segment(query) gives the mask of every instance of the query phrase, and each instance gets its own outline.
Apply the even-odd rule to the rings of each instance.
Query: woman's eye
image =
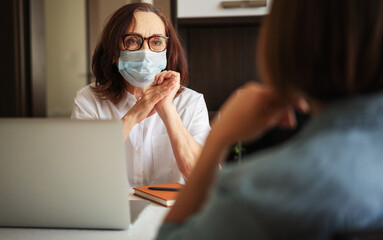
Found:
[[[137,39],[131,38],[129,39],[127,39],[126,43],[130,45],[135,44],[136,44],[138,43]]]
[[[141,38],[133,36],[129,36],[124,39],[124,47],[128,50],[136,50],[140,47],[142,42]]]
[[[162,39],[160,38],[155,38],[152,40],[152,44],[157,45],[162,45]]]

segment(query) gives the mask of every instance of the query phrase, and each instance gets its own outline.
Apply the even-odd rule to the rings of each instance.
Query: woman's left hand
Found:
[[[297,123],[293,114],[294,106],[298,106],[301,110],[308,110],[308,106],[304,99],[300,100],[294,99],[289,100],[282,98],[272,89],[268,86],[253,82],[249,82],[232,94],[228,100],[224,104],[220,111],[219,117],[213,121],[212,128],[209,137],[213,137],[221,142],[216,145],[227,146],[239,141],[245,141],[261,137],[266,131],[276,126],[280,126],[288,128],[294,128]]]
[[[176,85],[172,91],[167,97],[163,99],[158,103],[156,104],[155,109],[160,115],[161,113],[161,112],[165,110],[165,108],[171,105],[176,94],[180,87],[180,73],[173,71],[164,71],[156,75],[155,80],[156,84],[159,85],[168,80],[175,79],[176,81]]]

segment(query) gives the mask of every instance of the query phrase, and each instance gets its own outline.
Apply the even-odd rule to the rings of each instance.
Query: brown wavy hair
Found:
[[[186,86],[188,82],[188,74],[186,56],[178,37],[170,20],[162,10],[156,8],[150,4],[144,3],[134,3],[125,5],[116,11],[111,17],[107,23],[103,31],[100,39],[95,49],[92,60],[92,68],[96,81],[93,90],[103,99],[107,99],[116,104],[122,99],[125,93],[126,85],[126,81],[119,72],[114,60],[119,58],[121,42],[127,28],[135,23],[134,12],[152,12],[161,18],[165,26],[166,36],[170,38],[168,42],[167,51],[167,70],[172,70],[180,73],[181,78],[180,82],[182,86]],[[178,94],[184,89],[181,87]]]
[[[379,0],[274,0],[270,14],[266,17],[260,37],[258,48],[258,61],[263,69],[266,77],[279,93],[287,96],[295,90],[303,93],[316,100],[327,102],[356,95],[372,93],[383,89],[383,1]]]

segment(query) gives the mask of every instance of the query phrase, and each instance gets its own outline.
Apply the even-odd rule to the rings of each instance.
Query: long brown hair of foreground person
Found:
[[[296,0],[278,0],[273,3],[271,14],[266,19],[262,42],[260,62],[265,69],[269,79],[275,88],[284,94],[297,90],[316,100],[326,102],[353,95],[373,92],[383,88],[383,51],[382,47],[383,25],[383,1],[379,0],[362,1],[358,0],[324,0],[318,1]]]
[[[135,23],[134,14],[136,12],[152,12],[159,16],[164,23],[166,34],[169,39],[167,50],[167,70],[172,70],[180,73],[181,78],[179,83],[183,86],[186,86],[188,82],[188,74],[186,57],[177,35],[171,22],[164,12],[156,8],[149,4],[143,3],[136,3],[126,5],[118,10],[111,17],[104,29],[100,40],[95,50],[92,60],[92,67],[96,80],[96,87],[93,89],[102,97],[110,100],[114,103],[118,103],[125,93],[126,82],[120,74],[116,65],[116,62],[119,57],[122,38],[127,28]],[[181,87],[179,91],[183,91]]]

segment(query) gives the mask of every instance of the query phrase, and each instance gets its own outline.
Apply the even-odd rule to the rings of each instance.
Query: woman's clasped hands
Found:
[[[180,87],[180,73],[173,71],[164,71],[158,74],[157,74],[154,81],[151,85],[144,89],[142,96],[138,99],[136,104],[132,108],[124,117],[125,119],[129,117],[134,117],[134,121],[131,121],[136,123],[140,122],[146,118],[149,117],[157,112],[162,113],[165,109],[167,107],[172,104],[172,102],[176,94]]]
[[[160,86],[168,82],[172,82],[174,85],[167,96],[166,94],[165,97],[160,100],[155,106],[155,110],[162,116],[167,109],[165,109],[173,105],[172,104],[173,100],[177,93],[180,88],[180,75],[178,72],[172,71],[164,71],[158,74],[157,74],[155,78],[155,82],[156,86]]]

